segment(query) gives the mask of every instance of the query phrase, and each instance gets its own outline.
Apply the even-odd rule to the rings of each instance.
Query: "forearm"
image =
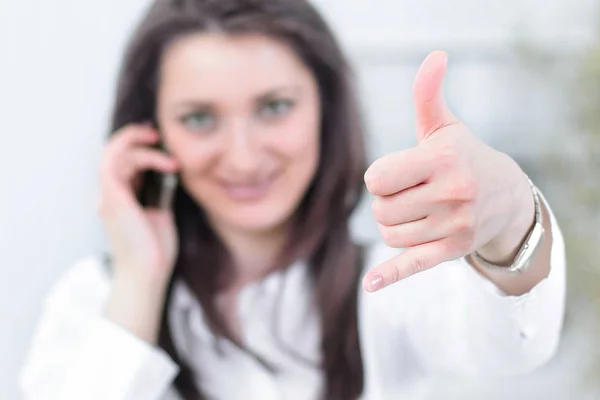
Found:
[[[128,331],[142,340],[154,345],[158,343],[158,339],[165,296],[165,285],[161,283],[141,281],[138,277],[123,275],[115,277],[113,285],[104,313],[105,317]]]

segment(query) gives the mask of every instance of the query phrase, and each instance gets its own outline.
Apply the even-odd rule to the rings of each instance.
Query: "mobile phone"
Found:
[[[171,208],[178,182],[177,174],[171,173],[162,173],[152,170],[148,170],[143,173],[141,182],[138,193],[138,199],[142,206],[146,208],[154,208],[166,210]],[[153,147],[167,154],[169,154],[162,141]]]

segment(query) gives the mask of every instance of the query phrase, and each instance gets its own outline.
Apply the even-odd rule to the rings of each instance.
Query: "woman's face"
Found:
[[[253,232],[269,231],[280,227],[290,220],[314,177],[319,162],[320,124],[320,103],[317,84],[312,74],[291,49],[277,41],[261,36],[235,36],[197,34],[184,37],[171,45],[163,56],[157,104],[157,118],[168,150],[181,166],[180,177],[186,189],[201,206],[218,229],[232,229]]]

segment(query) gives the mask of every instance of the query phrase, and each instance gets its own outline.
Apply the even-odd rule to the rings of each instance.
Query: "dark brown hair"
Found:
[[[327,24],[310,4],[303,0],[157,0],[150,8],[137,29],[129,45],[120,76],[112,126],[113,132],[128,124],[155,120],[156,95],[160,74],[160,59],[166,47],[183,35],[201,32],[214,32],[230,35],[261,34],[280,41],[289,46],[313,73],[318,83],[322,109],[320,162],[317,172],[296,213],[292,231],[274,268],[284,268],[299,259],[307,260],[314,286],[315,301],[320,313],[322,362],[321,368],[325,375],[324,398],[329,400],[357,398],[362,391],[363,375],[357,324],[357,295],[361,264],[359,248],[352,243],[349,230],[349,219],[360,198],[365,164],[363,131],[349,65]],[[231,267],[227,252],[200,209],[183,187],[178,187],[173,206],[180,242],[173,280],[182,279],[196,297],[213,332],[228,339],[243,348],[231,335],[215,304],[215,295],[226,287],[228,272]],[[164,308],[160,344],[182,368],[174,383],[185,400],[202,399],[202,387],[197,387],[194,372],[183,363],[173,344],[168,324],[168,307]],[[158,190],[156,179],[145,179],[141,195]]]

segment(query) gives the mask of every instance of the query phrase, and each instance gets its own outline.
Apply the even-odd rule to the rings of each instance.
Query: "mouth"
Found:
[[[266,196],[277,178],[277,174],[270,174],[269,176],[263,179],[245,182],[240,182],[222,181],[221,185],[228,197],[235,201],[257,201]]]

